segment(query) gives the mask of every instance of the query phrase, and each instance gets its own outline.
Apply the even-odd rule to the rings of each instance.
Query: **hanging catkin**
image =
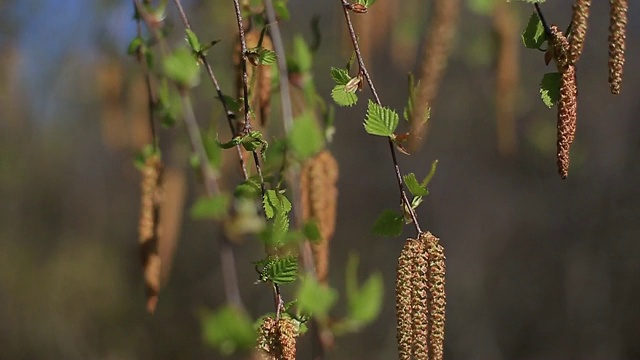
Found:
[[[574,65],[569,65],[565,71],[561,73],[561,79],[560,96],[558,104],[557,127],[557,159],[558,171],[562,179],[567,178],[570,162],[570,149],[575,137],[577,114],[577,96],[576,73]]]
[[[557,106],[557,162],[558,172],[563,180],[567,178],[569,169],[570,161],[570,148],[574,140],[575,136],[577,116],[577,89],[575,65],[569,61],[569,42],[560,30],[555,25],[551,27],[552,36],[550,42],[553,49],[554,58],[561,76],[560,91],[560,95]]]
[[[322,239],[313,245],[313,250],[317,279],[322,283],[326,283],[329,269],[329,244],[335,230],[337,207],[337,182],[339,170],[337,161],[328,150],[324,150],[306,162],[301,171],[300,178],[301,204],[303,218],[305,222],[311,220],[316,222]]]
[[[625,49],[628,0],[610,0],[610,17],[609,34],[608,38],[609,42],[609,79],[610,89],[613,94],[619,94],[620,90],[623,72],[623,68],[625,60]]]
[[[575,0],[572,10],[571,32],[571,36],[569,39],[569,62],[575,64],[578,60],[582,52],[584,41],[586,36],[587,24],[591,2],[591,0]]]
[[[396,283],[396,302],[397,336],[399,359],[404,360],[414,359],[425,360],[442,360],[444,335],[446,298],[445,289],[445,261],[444,250],[438,238],[427,232],[419,234],[418,239],[407,239],[398,260],[398,265]]]
[[[296,327],[292,320],[288,318],[282,318],[277,321],[276,327],[278,338],[278,343],[281,356],[277,359],[286,360],[296,360],[296,342],[298,334]]]
[[[421,239],[424,243],[428,255],[429,265],[428,287],[429,295],[429,346],[431,350],[431,360],[442,360],[444,351],[445,319],[446,298],[445,287],[445,274],[446,270],[444,249],[437,238],[428,232],[421,234]]]
[[[161,263],[158,251],[160,188],[160,182],[161,164],[159,156],[153,155],[147,158],[142,169],[141,194],[141,206],[139,222],[139,243],[141,260],[143,267],[147,301],[147,311],[152,314],[155,310],[158,299],[158,295],[160,284]]]
[[[412,294],[412,278],[414,271],[413,266],[413,260],[415,256],[419,251],[421,246],[418,240],[409,238],[407,239],[399,257],[398,262],[396,282],[396,305],[397,335],[398,351],[400,360],[411,360],[413,352],[413,341]]]

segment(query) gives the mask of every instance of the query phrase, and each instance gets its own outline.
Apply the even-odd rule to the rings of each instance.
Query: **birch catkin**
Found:
[[[561,74],[561,79],[560,96],[558,104],[557,127],[557,159],[558,171],[562,179],[567,178],[570,162],[570,149],[575,137],[577,114],[577,91],[575,66],[571,65]]]
[[[444,249],[437,238],[428,232],[421,235],[421,238],[424,242],[429,260],[429,275],[428,280],[429,302],[429,319],[430,323],[429,334],[429,340],[432,357],[431,360],[442,360],[444,351],[445,319],[446,298],[445,287],[445,274],[446,270]]]
[[[627,13],[628,5],[628,0],[610,0],[610,10],[609,41],[609,82],[611,92],[616,95],[620,93],[621,84],[625,59]]]
[[[581,55],[585,38],[587,29],[587,23],[591,2],[591,0],[575,0],[572,10],[571,32],[571,36],[569,40],[569,63],[576,63]]]
[[[413,353],[413,330],[412,307],[412,275],[413,271],[412,266],[413,259],[420,246],[417,240],[409,238],[407,239],[398,259],[398,264],[396,282],[396,307],[397,329],[397,337],[399,360],[410,360]]]
[[[443,354],[446,298],[445,289],[445,261],[444,250],[438,238],[427,232],[419,235],[418,239],[407,239],[398,260],[398,265],[396,283],[396,300],[397,336],[399,359],[404,360],[416,359],[423,360],[442,360]]]
[[[158,250],[160,190],[160,180],[161,164],[159,156],[154,155],[147,158],[142,169],[141,194],[141,206],[139,222],[139,243],[141,260],[143,267],[147,301],[147,312],[153,313],[156,307],[160,285],[161,262]]]
[[[308,160],[302,168],[300,182],[302,216],[305,221],[315,220],[322,239],[313,245],[314,260],[318,280],[322,283],[326,283],[329,269],[329,244],[335,230],[337,207],[337,181],[339,173],[338,164],[334,157],[328,150],[324,150],[313,158]]]

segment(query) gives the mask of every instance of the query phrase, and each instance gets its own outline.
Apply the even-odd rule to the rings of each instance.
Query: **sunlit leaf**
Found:
[[[539,49],[546,39],[543,25],[536,12],[534,12],[530,17],[527,25],[522,35],[522,39],[525,47],[532,49]]]
[[[366,132],[372,135],[383,136],[389,137],[393,135],[399,121],[399,116],[395,111],[377,104],[370,100],[369,101],[368,108],[364,125]]]
[[[560,95],[560,91],[561,75],[557,72],[544,74],[540,84],[540,90],[541,98],[545,105],[550,108],[556,104],[559,99]]]

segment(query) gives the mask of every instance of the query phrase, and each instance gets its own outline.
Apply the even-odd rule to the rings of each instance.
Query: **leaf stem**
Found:
[[[345,0],[337,0],[341,2],[342,7],[355,53],[359,68],[365,79],[374,97],[375,102],[379,105],[382,105],[381,101],[379,97],[371,77],[366,67],[360,48],[356,33],[351,20],[349,10],[349,3]],[[392,140],[388,137],[388,141],[393,162],[396,178],[398,184],[401,200],[406,211],[408,211],[418,234],[422,232],[414,209],[412,208],[405,191],[401,173],[397,159],[395,148]]]

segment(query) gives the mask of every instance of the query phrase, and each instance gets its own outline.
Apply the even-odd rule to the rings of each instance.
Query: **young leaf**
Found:
[[[307,111],[295,120],[289,136],[289,143],[294,153],[299,160],[304,160],[318,153],[324,147],[324,137],[321,130],[314,117],[313,113]]]
[[[307,314],[311,314],[319,319],[323,319],[327,317],[330,310],[335,303],[338,297],[338,294],[336,290],[321,284],[311,277],[306,277],[301,280],[301,285],[298,290],[296,297],[298,301],[297,305],[301,312]]]
[[[299,72],[307,72],[311,70],[313,57],[310,50],[302,36],[296,35],[294,38],[294,58],[299,68]]]
[[[406,185],[409,190],[413,196],[425,196],[429,193],[427,189],[419,183],[418,182],[416,177],[414,173],[410,173],[410,174],[403,176]]]
[[[208,311],[203,312],[200,319],[204,341],[208,344],[218,349],[223,355],[229,355],[240,350],[248,350],[255,346],[255,333],[252,322],[245,312],[231,306],[226,306],[213,313]]]
[[[380,273],[376,273],[370,276],[362,286],[358,288],[357,279],[357,272],[359,260],[357,256],[351,255],[347,264],[346,275],[346,289],[349,313],[350,320],[362,326],[370,322],[376,318],[380,312],[383,298],[383,281]]]
[[[305,238],[314,243],[315,243],[319,242],[322,238],[322,237],[316,222],[312,220],[306,221],[303,227],[303,233],[305,237]]]
[[[258,196],[261,191],[260,184],[256,179],[249,179],[245,181],[236,186],[234,192],[234,196],[239,197],[254,198]]]
[[[278,248],[284,246],[286,242],[289,228],[289,218],[287,213],[277,212],[274,218],[271,230],[271,238],[269,242],[272,246]]]
[[[389,137],[393,135],[399,121],[399,117],[396,112],[388,108],[379,105],[370,100],[369,101],[368,108],[364,125],[366,132],[372,135],[383,136]]]
[[[338,85],[346,85],[349,81],[351,78],[348,73],[349,72],[345,69],[332,67],[331,70],[331,75],[337,86]]]
[[[186,29],[186,39],[191,48],[193,52],[197,53],[201,51],[202,47],[198,39],[196,34],[190,29]]]
[[[276,212],[276,206],[272,203],[271,199],[275,197],[277,199],[276,191],[271,189],[266,192],[263,198],[263,206],[267,219],[270,219],[274,217]]]
[[[395,211],[387,209],[379,216],[374,225],[372,229],[372,232],[377,235],[394,237],[400,235],[405,224],[403,215]]]
[[[543,25],[536,12],[534,12],[530,17],[527,26],[521,36],[525,47],[532,49],[539,49],[546,39]]]
[[[541,98],[547,107],[552,108],[556,104],[559,99],[560,95],[560,91],[561,75],[557,72],[552,73],[548,73],[544,74],[540,84],[540,90]]]
[[[140,37],[135,37],[130,43],[128,46],[128,50],[127,51],[129,55],[133,55],[137,54],[139,48],[144,45],[143,39]]]
[[[230,204],[230,197],[226,194],[220,194],[212,197],[203,197],[197,200],[191,209],[191,216],[195,219],[200,220],[207,219],[220,220],[226,215]]]
[[[331,93],[332,98],[338,105],[343,106],[352,106],[357,103],[358,98],[355,92],[351,92],[347,91],[346,85],[336,85],[333,89]]]
[[[290,283],[296,280],[298,275],[298,262],[296,256],[287,256],[287,257],[276,259],[268,264],[266,271],[266,275],[268,280],[274,283],[279,284]]]
[[[185,48],[181,48],[165,58],[163,62],[163,68],[166,76],[180,85],[187,87],[195,87],[199,82],[199,66],[191,51]]]

